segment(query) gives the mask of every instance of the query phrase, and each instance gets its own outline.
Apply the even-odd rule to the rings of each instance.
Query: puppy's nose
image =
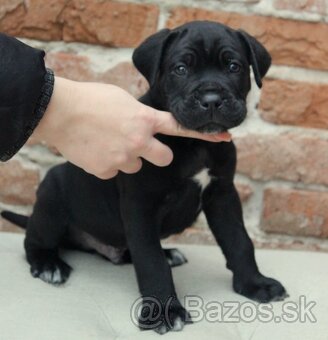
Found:
[[[207,93],[205,93],[200,99],[199,103],[201,108],[205,110],[214,110],[219,108],[222,104],[222,100],[219,94],[213,92]]]

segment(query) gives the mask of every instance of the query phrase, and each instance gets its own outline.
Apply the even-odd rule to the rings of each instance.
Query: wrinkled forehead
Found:
[[[222,53],[229,51],[241,58],[245,57],[244,54],[244,50],[241,42],[236,32],[228,27],[217,24],[196,23],[183,26],[179,29],[179,33],[177,37],[170,47],[168,53],[170,57],[175,57],[174,59],[182,55],[190,53],[200,57],[208,59],[209,58],[216,57]]]

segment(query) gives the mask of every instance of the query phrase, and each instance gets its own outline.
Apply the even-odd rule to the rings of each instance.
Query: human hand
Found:
[[[229,133],[211,134],[204,134],[185,129],[179,125],[170,113],[156,110],[141,103],[125,91],[117,86],[94,83],[82,83],[56,77],[54,91],[45,115],[41,120],[33,135],[35,139],[56,147],[61,154],[72,163],[82,168],[89,173],[103,179],[107,179],[115,176],[120,171],[127,173],[134,173],[140,170],[142,166],[142,158],[158,166],[167,166],[173,161],[173,154],[170,148],[154,138],[154,134],[158,133],[177,136],[195,138],[213,142],[230,141],[231,137]]]

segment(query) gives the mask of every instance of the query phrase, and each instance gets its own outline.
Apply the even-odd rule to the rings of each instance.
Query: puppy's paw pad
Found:
[[[237,282],[239,283],[234,283],[234,287],[236,292],[260,303],[266,303],[276,301],[281,301],[289,296],[285,289],[279,281],[261,275],[250,279],[246,283]]]
[[[62,284],[66,282],[69,276],[72,269],[71,267],[61,260],[57,259],[58,260],[53,260],[48,262],[44,261],[32,264],[31,268],[31,272],[32,276],[36,278],[40,278],[44,282],[56,285]]]
[[[188,262],[187,258],[184,255],[184,254],[177,249],[173,248],[174,249],[165,249],[165,254],[168,262],[171,267],[179,266],[184,264]]]

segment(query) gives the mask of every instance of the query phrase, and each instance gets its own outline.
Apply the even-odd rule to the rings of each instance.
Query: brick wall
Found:
[[[261,92],[254,85],[249,100],[249,118],[242,126],[234,129],[233,134],[239,153],[238,173],[236,183],[243,199],[244,213],[248,229],[257,246],[328,250],[328,45],[328,0],[213,0],[155,1],[65,0],[0,0],[0,30],[16,36],[29,44],[47,50],[47,65],[55,70],[57,75],[81,81],[96,81],[117,84],[137,96],[143,93],[148,86],[131,64],[131,55],[134,47],[150,34],[163,27],[173,27],[190,20],[203,19],[219,21],[237,28],[242,28],[255,36],[266,45],[273,57],[273,64]],[[11,162],[0,165],[0,208],[12,208],[18,211],[29,212],[34,200],[36,186],[49,167],[62,161],[56,151],[36,144],[32,140]],[[172,237],[171,241],[214,243],[202,216],[194,228],[177,237]],[[16,230],[10,224],[0,220],[0,230]]]

